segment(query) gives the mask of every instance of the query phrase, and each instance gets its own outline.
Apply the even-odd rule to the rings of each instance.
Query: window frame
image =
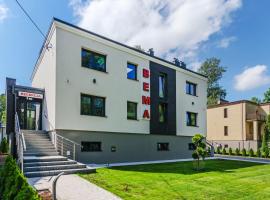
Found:
[[[162,72],[160,72],[158,78],[158,95],[160,99],[164,99],[168,97],[168,88],[167,90],[168,86],[168,81],[167,74]],[[164,95],[162,98],[160,95],[160,85],[161,87],[160,82],[160,77],[164,77],[164,92],[163,90]]]
[[[161,102],[159,102],[158,105],[158,119],[159,123],[162,123],[163,124],[167,122],[168,114],[168,107],[167,103]],[[162,121],[164,122],[160,121],[160,112],[159,107],[160,105],[164,105],[165,109],[164,114],[164,121]]]
[[[81,93],[80,98],[80,115],[91,116],[102,117],[106,117],[106,98],[104,97],[97,96]],[[103,115],[97,115],[93,113],[95,113],[94,110],[95,108],[94,103],[94,99],[97,99],[95,98],[103,99]],[[89,97],[91,100],[90,110],[90,114],[83,114],[82,111],[82,97]]]
[[[138,81],[138,64],[133,63],[131,62],[127,62],[127,69],[129,64],[135,66],[135,79],[133,79],[128,77],[128,72],[127,75],[127,79],[131,80]]]
[[[189,81],[186,81],[186,94],[193,96],[196,96],[197,98],[197,84]],[[194,87],[195,92],[194,93],[196,94],[192,94],[191,89],[191,85],[195,86]],[[188,86],[188,91],[187,89]]]
[[[138,103],[137,102],[127,101],[127,119],[130,120],[138,120]],[[136,105],[136,111],[135,115],[136,113],[135,118],[131,118],[131,116],[129,119],[128,114],[128,104],[130,103]]]
[[[81,141],[81,152],[102,152],[102,142],[100,141]],[[88,145],[94,144],[98,144],[99,145],[99,149],[97,150],[84,150],[83,147],[84,147],[83,143],[91,143]]]
[[[81,66],[84,68],[90,69],[102,72],[107,73],[107,65],[106,67],[107,61],[107,55],[93,51],[94,50],[90,50],[86,48],[82,47],[81,50]],[[104,69],[100,69],[92,66],[84,66],[83,63],[82,55],[82,51],[86,51],[94,55],[94,56],[97,55],[95,56],[100,56],[104,57],[104,61],[105,61],[104,65]]]
[[[158,142],[157,145],[157,151],[170,151],[170,143],[168,142]],[[167,148],[164,149],[160,147],[162,146],[159,145],[164,145],[165,143]]]
[[[224,118],[228,118],[228,109],[226,108],[224,108]]]
[[[198,116],[198,113],[191,112],[187,111],[186,114],[186,126],[193,127],[198,127],[198,118],[197,120]],[[191,121],[191,115],[192,115],[195,114],[195,125],[187,123],[190,121]],[[189,117],[189,121],[188,119]]]
[[[224,126],[224,136],[228,136],[228,130],[229,132],[228,127],[228,126]]]

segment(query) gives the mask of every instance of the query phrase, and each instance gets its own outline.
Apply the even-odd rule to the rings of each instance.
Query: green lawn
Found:
[[[96,174],[81,174],[80,176],[102,187],[124,199],[143,199],[148,200],[156,199],[161,200],[166,199],[170,200],[179,199],[212,199],[219,200],[228,199],[232,200],[239,199],[270,199],[270,165],[266,165],[246,162],[219,160],[209,160],[205,162],[205,170],[200,172],[193,171],[193,162],[186,162],[163,164],[155,164],[120,167],[116,167],[108,169],[98,169]]]

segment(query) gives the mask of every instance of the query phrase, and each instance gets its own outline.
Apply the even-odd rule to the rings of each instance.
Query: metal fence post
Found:
[[[76,154],[76,147],[74,143],[73,146],[73,159],[76,160],[75,158]]]
[[[63,144],[64,142],[62,137],[62,149],[61,147],[62,157],[64,155],[63,152]]]
[[[52,190],[53,196],[53,200],[57,200],[56,195],[56,187],[57,181],[60,177],[60,176],[64,175],[64,172],[61,172],[61,173],[57,175],[53,182],[53,186]]]

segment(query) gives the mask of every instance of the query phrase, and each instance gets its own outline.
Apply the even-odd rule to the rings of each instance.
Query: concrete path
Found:
[[[236,156],[222,155],[215,155],[215,158],[218,159],[233,160],[241,161],[252,162],[266,164],[270,164],[270,159],[261,158],[251,157]]]
[[[120,198],[113,194],[95,185],[76,175],[63,175],[58,179],[57,184],[56,190],[57,192],[57,199],[60,200],[120,200]],[[42,177],[38,178],[29,178],[28,181],[29,183],[39,190],[46,189],[50,189],[48,190],[52,191],[52,185],[53,179],[56,177]]]

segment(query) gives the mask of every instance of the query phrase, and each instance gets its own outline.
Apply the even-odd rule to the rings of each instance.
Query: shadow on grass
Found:
[[[197,171],[194,169],[194,165],[192,161],[182,162],[171,163],[151,164],[138,165],[134,166],[131,166],[113,167],[109,169],[114,170],[127,171],[136,172],[157,173],[164,173],[185,174],[194,174],[210,172],[216,172],[231,173],[235,170],[242,168],[252,167],[254,166],[265,165],[265,164],[250,162],[237,161],[223,160],[205,160],[204,163],[204,169]]]

